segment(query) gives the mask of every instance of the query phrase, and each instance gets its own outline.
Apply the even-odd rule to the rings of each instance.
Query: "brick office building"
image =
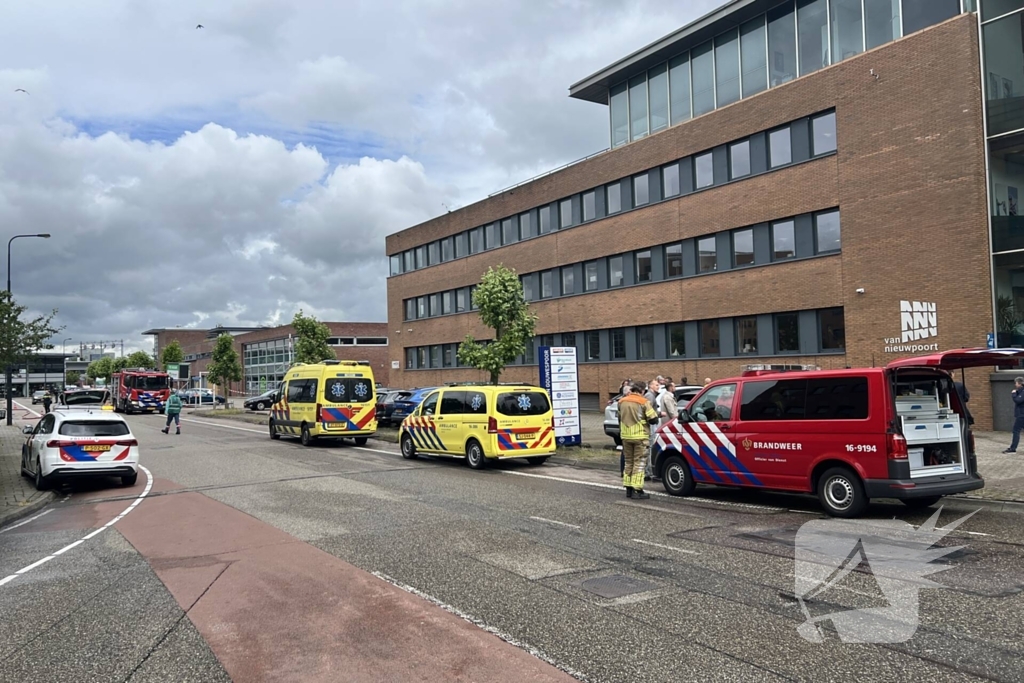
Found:
[[[1004,132],[1024,127],[1021,33],[1021,0],[983,2],[980,15],[957,0],[803,0],[794,2],[738,0],[572,86],[569,95],[609,107],[611,150],[388,237],[388,307],[393,383],[420,387],[460,379],[481,379],[481,372],[458,366],[455,349],[465,334],[488,337],[471,306],[470,289],[490,265],[501,263],[519,272],[538,319],[536,344],[576,345],[579,354],[581,403],[595,407],[627,377],[641,379],[660,373],[694,382],[736,374],[747,363],[807,363],[825,367],[868,366],[934,350],[984,345],[994,318],[993,280],[1015,298],[1018,271],[1024,304],[1024,254],[994,256],[990,246],[990,224],[1011,234],[1015,216],[998,221],[997,199],[1008,206],[1010,182],[988,184],[985,121],[998,109]],[[974,414],[981,427],[992,426],[993,411],[987,371],[967,372]],[[989,23],[1010,11],[1017,37],[989,47]],[[538,381],[534,348],[503,376],[510,381]],[[979,32],[986,51],[994,93],[982,80]],[[1022,149],[1003,137],[1010,173]]]

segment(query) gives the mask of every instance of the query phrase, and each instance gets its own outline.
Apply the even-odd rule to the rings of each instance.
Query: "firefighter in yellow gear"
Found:
[[[649,426],[657,423],[658,417],[648,401],[643,396],[644,389],[643,385],[633,385],[629,394],[619,400],[618,411],[620,426],[620,435],[623,447],[625,465],[623,473],[623,482],[626,489],[627,497],[645,499],[651,497],[643,489],[645,473],[645,463],[650,431]]]

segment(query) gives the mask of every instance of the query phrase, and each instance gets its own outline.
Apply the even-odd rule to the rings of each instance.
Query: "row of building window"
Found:
[[[837,149],[836,122],[835,111],[807,118],[712,149],[519,214],[390,256],[390,275],[398,275],[511,244],[680,196],[774,170],[813,158],[834,153]]]
[[[542,346],[575,346],[581,362],[650,361],[706,358],[814,355],[844,352],[846,347],[844,313],[842,307],[823,309],[769,314],[545,335],[535,337],[525,354],[515,361],[517,365],[536,365],[536,348]],[[405,352],[405,368],[409,370],[465,367],[457,359],[458,342],[428,346],[406,347]]]
[[[838,62],[954,16],[962,11],[958,0],[794,0],[790,0],[750,20],[643,73],[615,85],[609,91],[611,143],[615,147],[701,115]]]
[[[841,230],[839,209],[821,212],[662,245],[642,250],[564,266],[521,276],[525,297],[528,301],[600,291],[619,287],[715,273],[721,271],[788,261],[797,258],[836,253],[841,250]],[[472,287],[466,287],[404,300],[404,320],[412,320],[472,311]]]

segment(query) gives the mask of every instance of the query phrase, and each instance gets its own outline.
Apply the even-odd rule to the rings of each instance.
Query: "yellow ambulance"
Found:
[[[319,438],[354,438],[356,445],[365,445],[369,436],[376,432],[376,407],[375,384],[372,368],[367,361],[328,360],[317,364],[295,363],[288,371],[274,398],[269,421],[269,430],[271,439],[278,439],[283,435],[298,436],[303,446],[310,446]]]
[[[544,389],[526,385],[496,385],[456,384],[442,387],[429,393],[412,414],[402,422],[399,437],[402,455],[410,460],[421,454],[464,457],[471,468],[483,469],[489,461],[508,458],[526,458],[531,465],[540,465],[553,455],[556,447],[551,402],[548,394]]]

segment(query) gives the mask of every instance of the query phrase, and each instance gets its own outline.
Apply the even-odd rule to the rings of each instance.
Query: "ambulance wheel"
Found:
[[[135,485],[138,477],[138,472],[128,476],[124,476],[120,477],[122,486],[126,487],[130,487]]]
[[[931,507],[941,500],[942,496],[931,496],[929,497],[906,499],[901,501],[904,505],[913,510],[918,510]]]
[[[356,446],[365,446],[368,442],[368,437],[356,437],[354,440]]]
[[[869,501],[864,491],[863,485],[858,476],[849,469],[844,467],[836,467],[826,470],[819,479],[818,490],[818,498],[828,514],[835,517],[850,518],[859,516],[867,509]]]
[[[547,461],[549,456],[535,456],[533,457],[528,457],[527,460],[528,464],[532,466],[536,466],[543,465]]]
[[[693,493],[696,485],[687,462],[680,455],[673,455],[666,459],[662,473],[662,484],[668,494],[675,496],[687,496]]]
[[[278,432],[277,427],[274,421],[270,419],[269,426],[269,435],[272,440],[278,440],[281,438],[281,434]]]
[[[403,434],[401,440],[401,451],[403,459],[416,459],[418,456],[415,446],[411,437],[409,434]]]
[[[310,447],[314,445],[315,438],[311,433],[307,424],[303,424],[301,428],[300,437],[300,443],[305,447]]]
[[[473,469],[479,470],[483,469],[488,465],[481,445],[476,440],[471,440],[467,446],[466,452],[467,464]]]

